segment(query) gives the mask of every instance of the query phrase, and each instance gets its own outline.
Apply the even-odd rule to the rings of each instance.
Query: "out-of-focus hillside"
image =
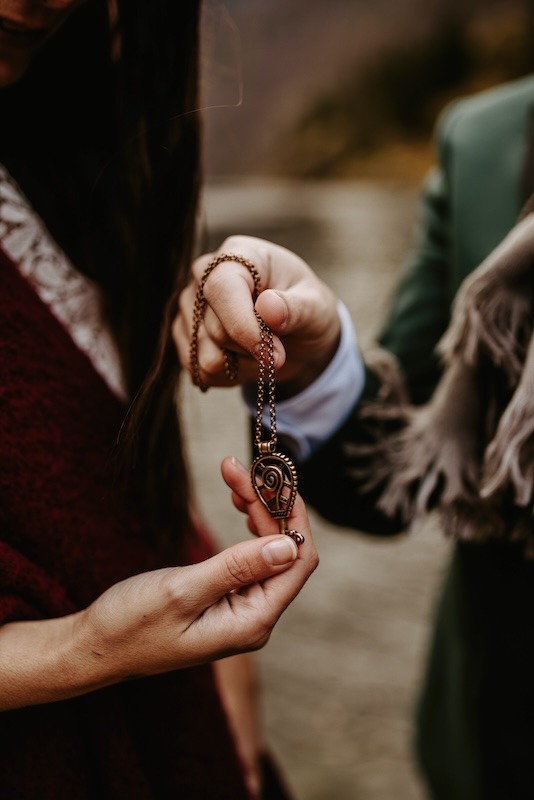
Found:
[[[209,0],[205,23],[205,106],[220,106],[205,110],[207,177],[254,174],[278,174],[304,176],[356,176],[419,177],[431,159],[429,136],[436,116],[449,99],[522,75],[534,68],[534,3],[530,0],[327,0],[228,0],[223,4]]]

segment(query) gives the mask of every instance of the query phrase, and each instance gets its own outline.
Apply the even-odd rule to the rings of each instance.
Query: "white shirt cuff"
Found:
[[[365,381],[365,370],[358,346],[356,335],[348,309],[338,300],[338,311],[341,327],[340,343],[334,357],[320,376],[303,391],[286,400],[277,403],[277,429],[279,437],[283,437],[285,445],[299,461],[308,458],[319,445],[330,437],[344,422],[359,399],[363,390]],[[243,395],[251,415],[255,414],[255,405],[250,401],[249,392],[244,388]],[[269,428],[269,412],[265,407],[262,420],[265,426]]]

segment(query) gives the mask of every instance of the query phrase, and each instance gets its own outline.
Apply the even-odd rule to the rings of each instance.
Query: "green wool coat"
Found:
[[[485,544],[457,543],[439,603],[427,671],[417,712],[417,754],[432,797],[436,800],[520,800],[534,797],[534,564],[526,562],[520,548],[500,542]],[[516,222],[528,188],[524,184],[534,106],[534,78],[529,77],[453,104],[443,115],[437,127],[438,164],[424,185],[415,248],[405,268],[380,342],[399,358],[413,402],[424,402],[432,392],[440,373],[434,347],[449,323],[451,302],[461,282],[506,235]],[[345,424],[300,470],[303,493],[323,514],[338,523],[385,536],[399,531],[399,521],[386,520],[377,513],[370,499],[362,499],[351,475],[343,445],[364,438],[356,408]],[[370,374],[364,395],[371,396],[376,386]],[[319,498],[327,496],[324,507]]]

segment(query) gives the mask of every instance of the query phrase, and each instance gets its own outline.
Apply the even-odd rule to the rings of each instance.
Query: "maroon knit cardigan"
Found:
[[[111,454],[125,410],[66,332],[4,253],[0,252],[0,623],[60,616],[85,607],[112,584],[134,574],[164,565],[148,536],[133,499],[125,497],[112,480]],[[177,798],[235,800],[247,797],[237,758],[213,680],[210,666],[127,682],[71,700],[0,713],[0,797],[12,800],[148,800]],[[209,554],[206,542],[191,558],[198,561]]]

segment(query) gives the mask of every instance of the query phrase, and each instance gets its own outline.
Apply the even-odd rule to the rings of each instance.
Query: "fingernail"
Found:
[[[286,301],[280,292],[276,290],[272,290],[274,294],[278,297],[282,314],[282,317],[279,323],[277,330],[281,332],[285,329],[288,321],[288,309]]]
[[[266,562],[271,565],[280,565],[290,563],[296,559],[298,552],[297,547],[293,540],[282,534],[281,539],[272,540],[263,547],[263,556]]]
[[[232,464],[240,471],[248,474],[248,471],[246,467],[234,456],[232,456],[231,459]]]

